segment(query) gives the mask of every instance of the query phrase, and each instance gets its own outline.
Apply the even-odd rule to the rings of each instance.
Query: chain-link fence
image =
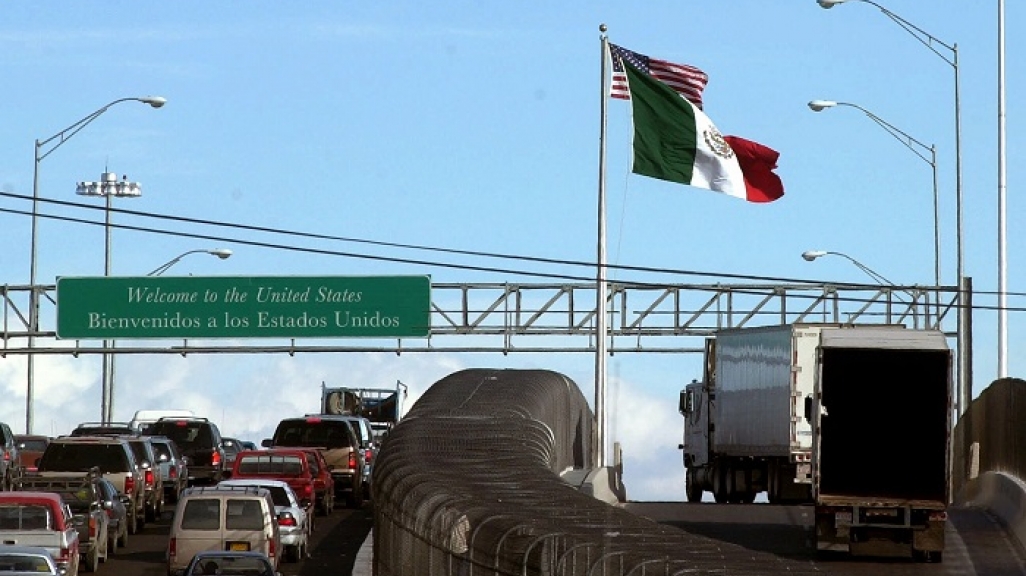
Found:
[[[373,564],[375,576],[452,575],[536,575],[573,576],[714,574],[762,575],[773,569],[768,564],[786,563],[788,574],[814,573],[811,565],[786,560],[657,523],[581,493],[558,476],[566,470],[591,468],[592,414],[576,383],[561,374],[543,370],[509,370],[469,369],[449,375],[433,385],[388,436],[375,463],[373,493],[375,511]]]

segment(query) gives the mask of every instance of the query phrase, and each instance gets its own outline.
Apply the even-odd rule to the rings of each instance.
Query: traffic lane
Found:
[[[845,555],[817,555],[814,546],[814,516],[812,506],[791,506],[665,502],[661,503],[631,503],[623,504],[628,511],[689,532],[740,546],[776,565],[784,573],[787,565],[808,567],[812,566],[826,574],[849,575],[863,575],[871,571],[875,576],[936,575],[987,576],[1026,576],[1026,555],[1000,522],[984,510],[972,508],[950,508],[946,531],[946,542],[943,562],[938,564],[917,563],[908,558],[855,558]]]
[[[310,576],[328,574],[351,576],[354,563],[359,550],[372,527],[373,515],[372,505],[368,502],[360,509],[337,508],[328,516],[317,516],[308,556],[297,563],[280,562],[279,571],[285,576]],[[99,569],[97,573],[121,576],[166,576],[166,561],[165,557],[173,511],[169,510],[157,522],[148,522],[140,533],[129,536],[128,546],[117,550]]]

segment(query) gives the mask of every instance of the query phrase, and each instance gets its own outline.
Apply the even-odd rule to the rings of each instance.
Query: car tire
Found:
[[[347,505],[349,508],[358,509],[363,506],[363,494],[362,489],[358,487],[353,490],[347,497]]]
[[[103,549],[102,554],[99,555],[99,563],[106,563],[110,553],[110,541],[108,536],[109,526],[108,524],[108,530],[104,530],[103,538],[100,540],[103,544]]]
[[[94,573],[98,570],[99,564],[99,552],[98,547],[94,546],[91,552],[86,556],[84,568],[86,572]]]

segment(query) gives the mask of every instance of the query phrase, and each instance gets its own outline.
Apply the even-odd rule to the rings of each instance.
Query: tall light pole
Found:
[[[958,293],[957,357],[958,389],[955,400],[957,415],[963,414],[971,397],[972,385],[972,375],[968,368],[971,364],[968,357],[968,343],[971,310],[966,306],[967,297],[964,291],[965,286],[963,232],[963,208],[961,134],[959,54],[957,44],[947,44],[872,0],[816,0],[821,7],[828,9],[848,1],[865,3],[874,6],[950,66],[954,74],[954,95],[956,198],[956,270]]]
[[[1008,374],[1007,345],[1008,338],[1007,321],[1008,314],[1007,301],[1007,263],[1006,240],[1007,233],[1006,210],[1006,165],[1005,105],[1004,0],[999,0],[998,5],[998,367],[997,374],[998,378],[1005,378]]]
[[[835,107],[851,107],[861,111],[869,118],[889,133],[931,167],[933,179],[934,260],[935,286],[941,286],[941,252],[938,177],[936,155],[936,147],[932,145],[927,145],[862,107],[855,104],[826,100],[813,100],[808,103],[808,107],[812,110],[818,112]]]
[[[802,258],[810,262],[815,260],[820,257],[828,255],[834,255],[842,257],[848,260],[861,270],[871,277],[875,281],[885,285],[896,286],[896,284],[874,270],[852,257],[842,252],[817,250],[809,250],[802,253]]]
[[[29,352],[27,362],[26,421],[26,433],[32,435],[34,391],[34,356],[33,351],[35,339],[34,335],[38,330],[38,307],[39,301],[36,284],[37,274],[37,241],[39,182],[39,166],[42,161],[64,143],[113,106],[122,102],[135,101],[147,104],[154,108],[160,108],[166,103],[166,99],[158,96],[120,98],[109,103],[46,139],[35,141],[34,152],[33,197],[31,222],[30,259],[30,327],[28,341]]]
[[[127,181],[127,177],[119,181],[116,174],[104,171],[99,182],[79,182],[75,193],[79,195],[105,198],[105,255],[104,276],[111,276],[111,201],[112,197],[127,198],[141,197],[141,184]],[[104,407],[108,405],[107,399],[109,395],[115,372],[115,356],[105,351],[102,357],[101,384],[101,422],[108,424],[111,420],[111,415],[104,412]],[[103,340],[103,346],[105,350],[115,348],[115,340]]]

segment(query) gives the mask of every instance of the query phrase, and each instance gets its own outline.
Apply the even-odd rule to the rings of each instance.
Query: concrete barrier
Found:
[[[1026,547],[1026,482],[1006,473],[987,471],[967,483],[954,502],[958,505],[987,509],[998,517],[1022,546]]]

